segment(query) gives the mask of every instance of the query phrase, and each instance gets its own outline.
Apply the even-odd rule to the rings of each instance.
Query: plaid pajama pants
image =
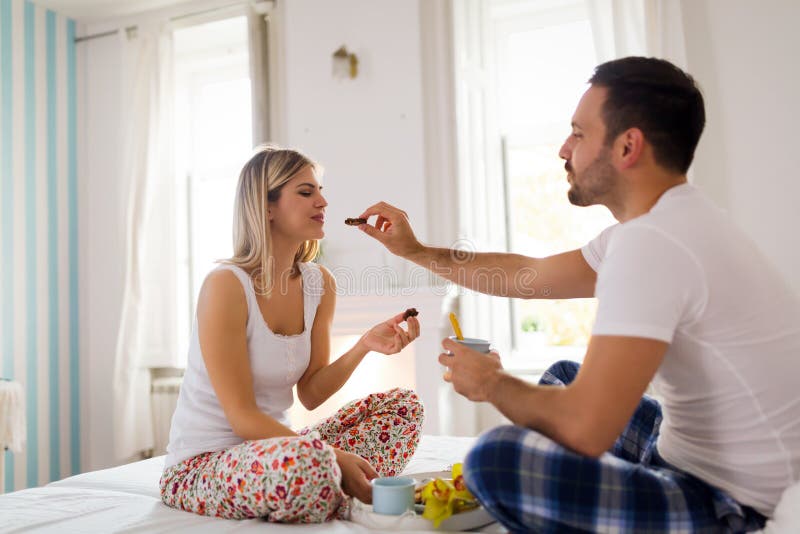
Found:
[[[655,445],[661,419],[661,408],[654,399],[645,396],[623,432],[609,451],[597,459],[575,453],[537,432],[520,426],[501,426],[482,435],[465,460],[464,474],[468,487],[493,516],[512,532],[566,533],[571,532],[648,533],[745,532],[762,528],[766,519],[753,509],[739,504],[726,493],[669,464],[659,456]],[[579,368],[578,363],[565,361],[554,364],[542,377],[540,384],[558,385],[572,382]]]

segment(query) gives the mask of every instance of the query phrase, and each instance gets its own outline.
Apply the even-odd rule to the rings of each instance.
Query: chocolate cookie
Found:
[[[417,308],[410,308],[405,311],[403,316],[403,320],[407,320],[410,317],[415,317],[420,313],[415,309]]]

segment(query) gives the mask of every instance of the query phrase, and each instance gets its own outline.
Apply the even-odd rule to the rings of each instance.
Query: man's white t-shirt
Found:
[[[744,233],[692,185],[684,184],[668,189],[647,214],[609,228],[581,249],[586,260],[597,273],[596,294],[599,304],[593,335],[630,336],[661,340],[670,344],[653,383],[663,402],[663,420],[656,448],[666,461],[728,492],[738,501],[770,517],[784,489],[798,479],[800,468],[800,300]]]

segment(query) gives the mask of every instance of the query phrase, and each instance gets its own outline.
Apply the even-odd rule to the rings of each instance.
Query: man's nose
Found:
[[[569,137],[562,145],[558,153],[559,157],[565,160],[569,159],[571,155],[571,150],[569,146]]]

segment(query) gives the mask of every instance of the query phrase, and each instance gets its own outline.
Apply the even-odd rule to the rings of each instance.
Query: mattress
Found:
[[[186,530],[194,533],[245,532],[262,532],[266,525],[263,520],[235,521],[201,516],[172,509],[162,504],[159,497],[158,484],[164,462],[163,456],[112,468],[81,474],[40,487],[20,491],[0,496],[0,533],[20,532],[97,533],[104,532],[145,533],[173,532]],[[445,470],[452,464],[463,460],[475,438],[436,436],[423,436],[417,451],[404,472],[408,474]],[[312,525],[269,524],[269,532],[302,533],[365,533],[373,531],[349,521],[333,521],[328,523]],[[485,530],[497,531],[496,523]]]

